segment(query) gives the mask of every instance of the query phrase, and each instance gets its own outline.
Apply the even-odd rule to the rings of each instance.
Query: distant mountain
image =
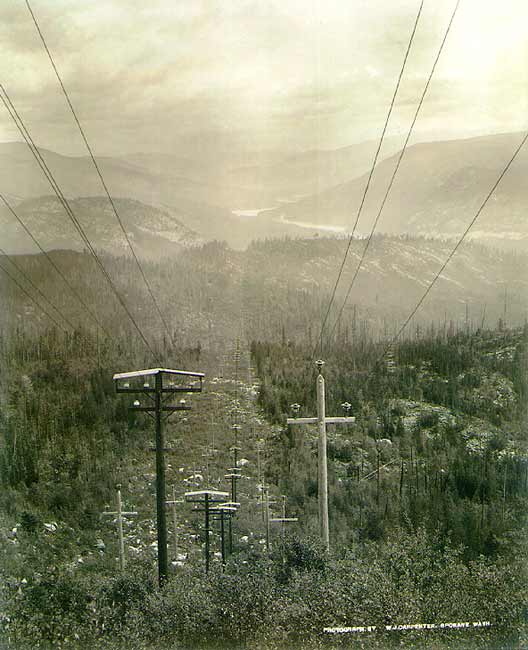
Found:
[[[251,240],[282,236],[302,237],[323,234],[329,230],[345,233],[352,228],[376,148],[376,141],[329,151],[309,151],[289,155],[276,151],[255,152],[235,147],[229,151],[228,141],[215,144],[208,140],[185,150],[187,155],[173,154],[138,153],[119,158],[99,158],[98,162],[113,197],[135,200],[167,212],[204,240],[224,240],[234,247],[245,248]],[[504,134],[461,140],[417,144],[408,148],[377,230],[384,233],[455,237],[463,231],[521,139],[519,134]],[[511,168],[473,230],[471,237],[486,243],[528,250],[528,221],[525,217],[528,194],[525,178],[528,171],[528,156],[524,152]],[[49,195],[50,189],[26,146],[19,143],[0,143],[0,190],[16,202]],[[102,188],[89,158],[62,156],[50,151],[41,151],[67,197],[100,196]],[[389,139],[384,146],[358,228],[360,235],[369,232],[396,162],[399,140]],[[151,225],[145,220],[141,225],[147,232]]]
[[[505,134],[461,140],[419,144],[409,147],[405,154],[389,198],[377,228],[378,232],[449,237],[455,237],[462,233],[496,180],[522,138],[519,134]],[[520,154],[518,159],[510,169],[475,226],[471,236],[487,243],[524,246],[528,250],[528,221],[527,217],[528,187],[525,181],[528,170],[528,152]],[[266,213],[266,218],[325,225],[331,224],[352,229],[367,179],[365,175],[295,202],[282,205],[274,212]],[[382,161],[377,167],[358,228],[359,233],[369,232],[397,161],[396,155]]]
[[[156,257],[177,253],[184,247],[200,244],[201,240],[196,233],[185,226],[169,212],[131,199],[115,199],[114,204],[137,254],[143,257]],[[86,247],[57,198],[48,196],[22,201],[15,210],[37,239],[46,250],[61,249],[82,250]],[[88,197],[68,200],[71,208],[96,250],[102,250],[116,255],[129,253],[128,245],[110,204],[106,197]],[[11,253],[24,253],[35,252],[35,245],[7,209],[0,207],[0,222],[2,230],[2,247]]]

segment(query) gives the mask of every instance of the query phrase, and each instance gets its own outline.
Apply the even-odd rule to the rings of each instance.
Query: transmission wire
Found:
[[[528,140],[528,130],[522,140],[509,160],[475,214],[455,245],[449,253],[446,259],[439,270],[435,275],[430,283],[398,331],[384,349],[382,353],[375,361],[369,374],[371,374],[376,366],[384,357],[401,335],[417,312],[453,257],[464,241],[469,232],[474,225],[490,199],[515,160],[522,149]]]
[[[113,199],[110,193],[99,166],[96,160],[83,128],[77,115],[48,46],[39,25],[35,15],[28,0],[25,0],[28,9],[56,76],[73,117],[75,121],[98,176],[100,180],[125,239],[131,251],[136,264],[166,331],[171,342],[173,338],[171,332],[154,295],[153,291],[124,226]]]
[[[154,351],[127,306],[87,236],[82,226],[75,216],[67,200],[64,196],[58,184],[23,122],[13,105],[5,88],[0,83],[0,89],[3,94],[0,94],[2,100],[19,131],[23,137],[30,150],[65,210],[67,215],[73,223],[85,244],[94,258],[105,278],[112,289],[118,300],[130,319],[145,345],[155,359],[161,363],[159,357]]]
[[[20,265],[12,258],[14,257],[1,248],[0,249],[0,254],[12,264],[12,265],[24,279],[33,289],[66,323],[73,331],[75,327],[71,322],[46,295],[33,281]]]
[[[334,285],[331,296],[312,355],[314,359],[318,346],[320,349],[321,357],[323,352],[323,337],[324,331],[337,290],[351,246],[355,233],[363,208],[382,146],[386,132],[406,65],[422,11],[424,0],[422,0],[419,7],[408,44],[404,58],[382,131],[380,139],[364,190],[358,210],[352,232],[349,237],[344,256],[339,269],[337,278]]]
[[[44,256],[82,306],[93,319],[97,325],[104,333],[109,338],[109,333],[103,326],[93,311],[88,307],[79,294],[68,280],[64,274],[56,264],[46,250],[42,247],[40,243],[32,233],[25,222],[23,220],[10,204],[2,193],[0,193],[0,199],[38,248],[39,250]]]
[[[66,333],[68,333],[64,326],[60,325],[56,319],[48,313],[46,309],[22,286],[0,262],[0,268],[19,289],[21,291],[46,315],[57,327]]]
[[[402,150],[401,150],[391,178],[373,225],[360,259],[333,327],[330,333],[329,338],[333,336],[341,318],[345,307],[368,250],[381,215],[393,186],[398,171],[405,153],[424,100],[427,93],[434,73],[448,36],[461,0],[458,0],[453,12],[430,73],[407,134]]]

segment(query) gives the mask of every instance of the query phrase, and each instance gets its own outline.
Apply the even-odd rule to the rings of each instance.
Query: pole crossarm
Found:
[[[187,411],[192,409],[192,407],[185,405],[180,405],[176,406],[164,406],[159,409],[161,412],[172,413],[178,411]],[[144,412],[149,413],[155,413],[157,410],[156,406],[149,406],[145,407],[139,406],[134,406],[130,407],[131,412],[132,411]]]
[[[184,386],[164,387],[161,389],[161,393],[187,393],[202,392],[202,388],[190,385],[188,386]],[[118,386],[116,389],[116,392],[121,393],[128,393],[135,394],[139,392],[149,394],[155,394],[157,389],[150,387],[138,387],[138,388]]]
[[[356,420],[355,416],[346,417],[348,416],[336,416],[334,417],[325,417],[325,422],[328,424],[355,424]],[[317,424],[319,421],[317,417],[312,418],[310,417],[302,418],[287,418],[286,422],[288,425],[292,425],[296,424],[300,425],[305,424]]]
[[[155,375],[161,373],[172,375],[191,377],[204,379],[205,375],[204,373],[169,369],[165,368],[153,368],[151,369],[139,370],[130,372],[116,373],[112,376],[114,380],[139,378],[139,377]]]
[[[224,498],[229,496],[228,492],[219,491],[215,490],[209,490],[205,489],[207,490],[203,490],[188,492],[186,492],[184,496],[188,500],[189,497],[205,497],[206,495],[213,498],[220,497]]]

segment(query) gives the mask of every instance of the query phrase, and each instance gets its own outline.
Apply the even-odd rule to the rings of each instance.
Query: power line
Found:
[[[312,356],[314,358],[318,346],[320,348],[322,357],[323,343],[323,335],[324,331],[343,271],[363,208],[382,146],[388,125],[409,55],[423,7],[424,1],[422,0],[419,7],[408,44],[404,58],[390,104],[374,159],[370,171],[364,190],[358,210],[352,232],[349,237],[344,256],[339,269],[337,278],[333,288],[331,296],[322,324],[320,332]]]
[[[44,307],[36,300],[34,298],[9,272],[0,262],[0,268],[19,289],[21,291],[36,305],[38,309],[42,311],[57,327],[67,333],[67,330],[61,325],[58,322],[54,317],[50,315]]]
[[[330,334],[332,336],[342,316],[346,304],[367,253],[379,220],[393,186],[397,174],[412,134],[419,114],[436,68],[448,36],[461,0],[458,0],[453,11],[441,44],[419,102],[409,129],[402,149],[400,153],[392,174],[391,178],[373,225],[360,259],[353,276],[344,300]]]
[[[105,335],[109,337],[109,333],[103,326],[93,311],[88,307],[79,294],[68,280],[60,269],[55,263],[51,257],[32,233],[25,222],[21,218],[7,200],[4,195],[0,193],[0,199],[38,248],[45,258],[63,281],[82,306],[92,318]]]
[[[92,255],[116,297],[125,311],[145,345],[154,358],[160,361],[159,357],[154,351],[129,309],[87,236],[82,226],[76,217],[68,202],[30,134],[22,119],[16,110],[5,88],[0,83],[0,97],[31,152],[51,186],[59,201]]]
[[[108,283],[148,349],[154,358],[160,359],[153,350],[127,306],[95,250],[61,190],[52,173],[40,152],[28,130],[13,104],[5,88],[0,83],[0,97],[38,164],[43,172],[70,219],[95,260]]]
[[[378,357],[373,365],[376,366],[378,362],[382,359],[390,348],[401,335],[409,323],[415,315],[449,263],[465,239],[467,235],[477,220],[500,183],[517,157],[522,148],[528,140],[528,130],[522,140],[511,157],[482,203],[476,213],[463,233],[432,280],[419,300],[396,334],[385,348],[382,354]]]
[[[41,290],[32,280],[24,270],[12,257],[1,248],[0,249],[0,255],[4,256],[25,280],[40,296],[67,324],[73,331],[75,327],[62,313],[57,307]]]
[[[38,33],[56,76],[68,105],[76,123],[87,150],[112,208],[121,230],[132,253],[133,257],[152,300],[168,335],[170,341],[172,341],[172,335],[155,297],[153,291],[124,226],[115,204],[111,196],[99,166],[96,160],[91,147],[88,141],[58,70],[30,4],[28,0],[26,0],[26,4]]]

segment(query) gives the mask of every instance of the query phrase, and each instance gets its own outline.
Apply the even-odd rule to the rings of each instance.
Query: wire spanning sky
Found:
[[[286,151],[319,148],[333,148],[378,138],[419,2],[415,0],[188,0],[181,2],[169,0],[32,0],[32,7],[97,155],[114,155],[137,151],[177,152],[183,156],[200,139],[213,141],[217,146]],[[419,121],[414,141],[472,136],[478,134],[523,130],[528,112],[528,3],[524,0],[463,0]],[[2,0],[0,7],[0,78],[41,145],[68,155],[85,153],[23,0]],[[454,5],[454,0],[427,0],[388,135],[401,135],[406,129]],[[8,115],[0,112],[0,142],[18,139]]]

